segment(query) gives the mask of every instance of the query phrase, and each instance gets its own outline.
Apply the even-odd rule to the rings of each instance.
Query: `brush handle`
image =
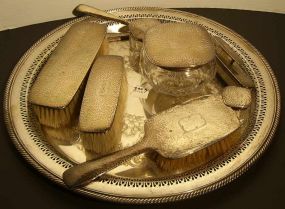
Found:
[[[103,157],[101,158],[85,162],[81,164],[76,165],[66,170],[63,174],[63,180],[66,185],[71,188],[86,185],[98,177],[102,175],[121,164],[132,157],[140,154],[144,152],[148,149],[143,141],[142,141],[131,147],[125,149]]]
[[[98,9],[97,8],[82,4],[79,4],[78,6],[74,8],[73,13],[76,16],[82,16],[86,15],[98,17],[103,18],[107,20],[110,20],[115,21],[126,25],[130,24],[127,21],[112,14],[106,12],[102,10]]]

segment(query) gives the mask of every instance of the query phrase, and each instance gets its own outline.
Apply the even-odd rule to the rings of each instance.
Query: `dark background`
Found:
[[[56,185],[40,174],[21,157],[16,150],[13,145],[6,130],[3,119],[3,95],[6,83],[10,73],[20,58],[30,46],[42,36],[51,30],[67,21],[66,19],[9,30],[0,32],[0,103],[1,101],[0,115],[0,208],[11,209],[21,208],[38,209],[53,209],[66,208],[70,209],[81,208],[110,208],[114,207],[119,208],[170,208],[174,207],[201,208],[205,209],[224,208],[230,209],[251,208],[263,209],[276,208],[285,208],[284,199],[285,201],[285,135],[283,130],[285,130],[284,111],[282,112],[280,124],[270,147],[260,159],[243,175],[233,182],[215,191],[199,197],[189,200],[171,203],[155,205],[129,205],[117,204],[88,198],[71,192]],[[251,42],[266,58],[271,66],[279,82],[281,94],[285,91],[285,63],[284,65],[285,58],[284,54],[285,44],[285,15],[259,12],[217,9],[181,9],[210,18],[231,28]]]

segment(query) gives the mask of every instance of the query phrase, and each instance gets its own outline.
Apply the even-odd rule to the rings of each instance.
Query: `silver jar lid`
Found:
[[[183,71],[203,65],[208,63],[215,59],[215,46],[210,35],[204,27],[195,24],[183,23],[166,23],[150,28],[145,35],[144,40],[144,49],[146,53],[148,60],[155,65],[165,68],[172,69],[176,71]]]

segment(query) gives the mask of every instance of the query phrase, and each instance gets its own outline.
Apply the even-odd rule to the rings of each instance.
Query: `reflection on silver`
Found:
[[[157,203],[181,200],[203,194],[218,188],[230,182],[246,171],[260,156],[268,146],[276,129],[280,112],[280,96],[276,80],[270,67],[262,55],[246,41],[234,32],[215,22],[199,16],[172,10],[152,8],[125,8],[108,11],[116,15],[129,19],[148,17],[157,17],[163,21],[195,22],[208,27],[213,35],[221,37],[248,65],[245,71],[247,78],[251,78],[255,86],[252,105],[244,111],[240,111],[240,115],[248,120],[248,122],[241,134],[241,141],[232,150],[204,166],[190,172],[184,171],[178,175],[174,171],[162,172],[158,168],[152,169],[145,166],[142,170],[139,164],[135,167],[120,166],[83,189],[76,189],[78,193],[110,201],[129,203]],[[56,146],[57,152],[47,144],[44,137],[39,131],[29,108],[26,103],[27,95],[30,86],[41,67],[69,26],[75,22],[90,18],[85,17],[71,21],[54,31],[48,34],[27,52],[13,71],[7,85],[4,103],[5,111],[5,118],[11,138],[15,145],[28,162],[47,177],[58,184],[63,185],[61,178],[63,171],[71,166],[70,162],[77,163],[86,162],[86,156],[79,143],[72,146]],[[144,117],[138,98],[132,98],[128,106],[128,113]],[[128,70],[128,77],[132,81],[137,81],[135,72]],[[141,174],[134,176],[130,170],[140,168]],[[128,46],[119,52],[128,56]],[[135,142],[135,138],[129,137],[124,142]],[[273,108],[268,109],[263,106],[264,103]],[[153,161],[148,161],[148,165],[153,165]],[[121,45],[120,41],[111,43]],[[128,66],[128,57],[124,57]],[[266,136],[259,131],[268,133]],[[135,82],[131,85],[140,85]],[[266,91],[271,93],[265,96]],[[220,176],[216,179],[218,172]],[[131,107],[136,107],[136,111]],[[176,191],[175,196],[172,191]]]

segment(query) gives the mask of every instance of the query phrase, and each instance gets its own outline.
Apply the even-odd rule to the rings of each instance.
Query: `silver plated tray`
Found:
[[[247,170],[260,156],[268,146],[274,133],[279,119],[280,107],[280,97],[277,82],[269,65],[260,53],[249,43],[236,33],[222,25],[203,17],[189,13],[166,9],[137,7],[139,8],[128,8],[116,9],[108,11],[128,20],[140,18],[156,18],[164,22],[187,22],[199,24],[205,27],[212,35],[220,38],[231,47],[243,62],[247,73],[254,83],[255,89],[254,102],[248,115],[248,123],[243,134],[241,142],[227,153],[205,165],[189,171],[179,172],[164,172],[158,169],[155,163],[143,155],[134,158],[103,176],[85,187],[76,189],[73,191],[89,196],[111,201],[133,203],[156,203],[180,200],[203,194],[216,189],[234,180]],[[52,142],[42,134],[28,102],[29,90],[41,68],[68,28],[77,21],[93,21],[102,23],[103,20],[86,17],[82,17],[67,23],[52,31],[42,38],[29,49],[14,68],[7,85],[4,104],[6,124],[13,142],[23,157],[44,175],[53,181],[63,186],[62,175],[64,171],[75,163],[83,162],[96,156],[91,153],[85,152],[80,143],[75,143],[71,145],[64,145]],[[146,116],[141,99],[132,89],[140,84],[140,75],[133,71],[128,63],[129,49],[128,41],[110,43],[111,54],[117,54],[124,56],[128,75],[128,81],[130,89],[127,110],[125,114],[123,136],[120,149],[129,146],[137,142],[143,134],[143,126]],[[115,29],[119,25],[109,22],[109,30]]]

